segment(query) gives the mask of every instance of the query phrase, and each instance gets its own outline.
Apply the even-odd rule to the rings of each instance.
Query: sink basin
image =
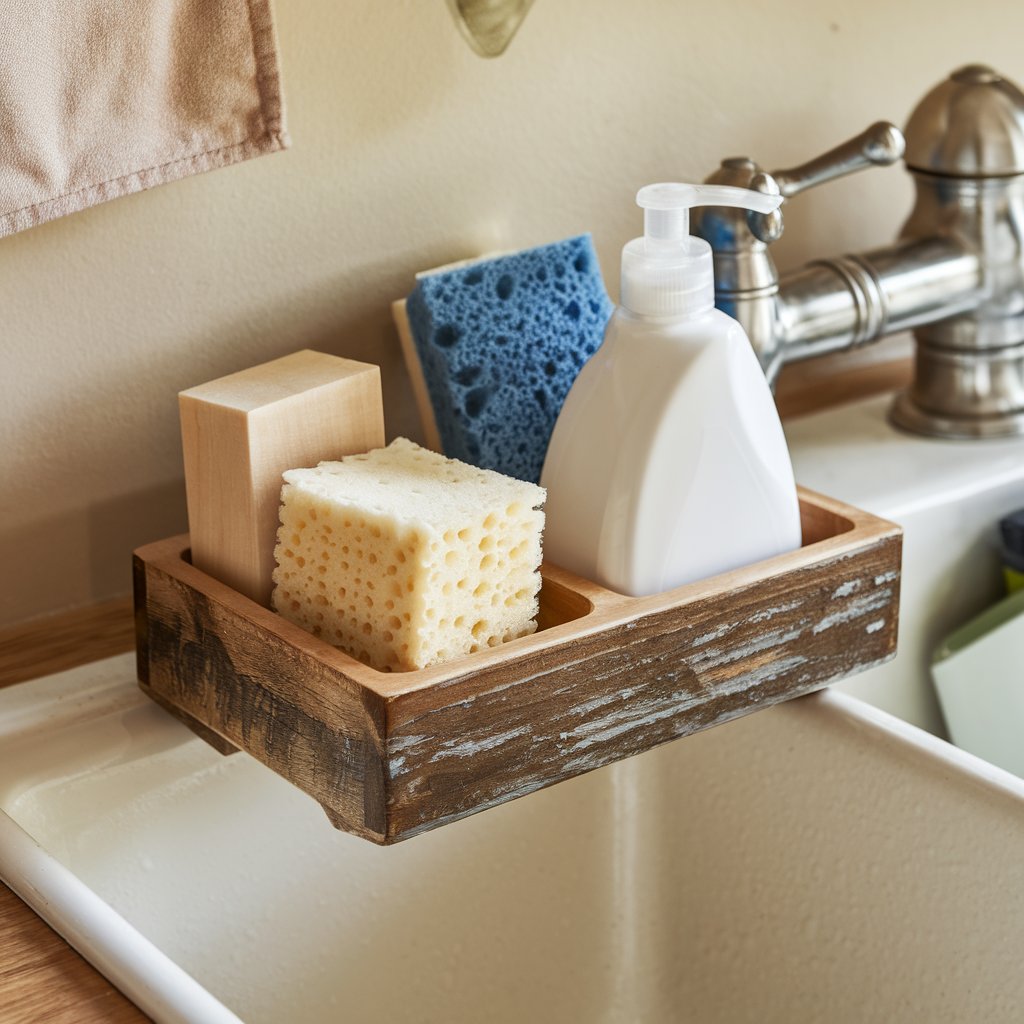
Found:
[[[332,829],[317,804],[244,755],[222,758],[137,691],[129,656],[0,691],[0,804],[9,828],[25,833],[131,930],[245,1022],[577,1022],[666,1024],[779,1020],[1016,1021],[1024,994],[1018,954],[1024,943],[1024,782],[946,743],[925,670],[932,644],[998,594],[993,524],[1001,513],[1024,504],[1024,441],[961,445],[903,437],[884,424],[882,399],[794,421],[788,430],[800,482],[902,523],[906,529],[900,652],[895,662],[827,691],[739,720],[383,850]],[[0,874],[38,907],[45,901],[4,857],[0,828]],[[207,1020],[201,1010],[146,1008],[158,1020]]]
[[[903,570],[898,658],[886,665],[841,682],[839,688],[945,739],[946,734],[929,674],[933,651],[946,636],[1003,596],[997,524],[1001,516],[1024,506],[1024,440],[940,441],[899,434],[884,421],[890,399],[886,396],[789,423],[787,430],[798,480],[818,490],[843,496],[844,500],[904,526]]]

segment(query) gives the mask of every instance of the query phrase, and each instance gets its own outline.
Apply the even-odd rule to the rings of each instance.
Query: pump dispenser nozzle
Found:
[[[705,240],[689,235],[689,209],[695,206],[725,206],[746,208],[767,214],[779,208],[784,197],[728,186],[695,185],[679,183],[662,183],[645,186],[637,194],[637,204],[644,209],[644,237],[632,240],[623,248],[620,301],[623,307],[635,314],[655,316],[691,316],[714,306],[714,279],[711,247]]]

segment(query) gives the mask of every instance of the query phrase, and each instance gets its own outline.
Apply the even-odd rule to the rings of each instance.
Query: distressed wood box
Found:
[[[902,535],[899,527],[825,497],[801,489],[804,546],[795,552],[649,598],[627,598],[553,567],[544,567],[538,633],[432,669],[391,674],[374,671],[191,566],[187,535],[145,546],[135,554],[135,591],[139,680],[142,689],[223,753],[243,749],[320,802],[334,826],[381,844],[391,844],[667,742],[813,690],[890,658],[895,653]]]

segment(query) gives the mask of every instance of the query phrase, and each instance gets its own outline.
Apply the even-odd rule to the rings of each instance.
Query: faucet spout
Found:
[[[861,346],[900,331],[907,330],[974,310],[984,298],[985,288],[981,261],[976,251],[956,237],[936,237],[906,241],[866,253],[814,261],[781,277],[776,300],[776,320],[773,333],[778,342],[779,356],[767,370],[772,378],[782,364]]]

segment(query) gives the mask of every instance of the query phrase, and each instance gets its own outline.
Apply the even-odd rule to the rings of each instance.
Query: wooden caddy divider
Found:
[[[667,742],[822,687],[894,656],[896,642],[902,533],[899,527],[831,499],[800,489],[804,545],[797,551],[648,598],[626,598],[555,567],[544,566],[538,632],[430,669],[389,675],[372,669],[196,569],[188,560],[188,535],[146,545],[134,555],[138,674],[141,688],[224,754],[243,749],[321,803],[334,826],[381,844],[391,844]]]

